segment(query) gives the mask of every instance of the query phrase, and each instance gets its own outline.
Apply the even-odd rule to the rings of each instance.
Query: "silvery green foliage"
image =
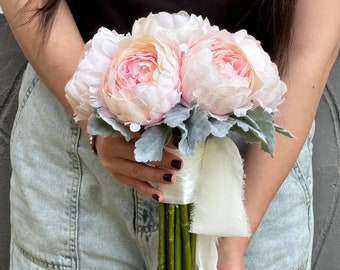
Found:
[[[189,107],[182,104],[178,104],[167,113],[162,124],[145,128],[135,145],[135,159],[140,162],[157,161],[161,160],[164,145],[169,141],[172,135],[172,130],[176,128],[181,132],[181,140],[179,144],[179,151],[183,156],[193,155],[195,145],[200,142],[205,140],[210,136],[222,137],[227,136],[230,131],[236,132],[244,137],[247,143],[261,143],[261,149],[273,156],[275,141],[275,131],[289,137],[293,137],[288,131],[279,126],[273,124],[274,116],[261,107],[249,110],[245,116],[239,117],[232,115],[226,120],[217,120],[198,108],[197,104],[193,104]],[[127,141],[134,137],[129,127],[114,119],[106,117],[98,112],[94,112],[89,119],[88,132],[93,135],[114,136],[121,133]]]
[[[207,114],[202,111],[197,109],[197,105],[193,103],[190,107],[186,107],[182,104],[178,104],[165,116],[164,123],[174,128],[178,128],[181,132],[181,140],[179,144],[179,150],[181,154],[186,156],[194,154],[194,148],[196,144],[204,140],[211,134],[210,125]]]
[[[274,147],[275,141],[273,121],[274,120],[273,115],[267,112],[261,107],[257,107],[256,109],[248,111],[245,116],[237,119],[235,125],[233,126],[233,130],[244,136],[247,143],[252,143],[261,142],[261,148],[272,156],[273,156]]]
[[[102,114],[99,114],[97,110],[95,110],[91,115],[89,119],[89,121],[87,129],[88,133],[92,135],[100,135],[105,137],[110,136],[115,136],[119,134],[123,135],[127,141],[131,140],[133,137],[133,132],[131,132],[129,127],[116,120],[112,118],[106,117]]]
[[[248,111],[246,115],[242,117],[236,117],[235,115],[231,115],[227,120],[222,121],[218,120],[197,108],[196,104],[192,104],[189,108],[181,104],[179,104],[167,114],[165,118],[164,123],[172,127],[180,128],[182,137],[178,147],[182,155],[192,155],[196,143],[206,140],[207,137],[211,135],[218,137],[223,137],[228,135],[229,131],[234,131],[242,135],[245,139],[247,143],[261,143],[261,148],[272,156],[273,155],[275,140],[274,131],[278,132],[290,137],[293,137],[288,131],[278,126],[273,124],[274,116],[263,108],[259,107]]]
[[[164,145],[168,142],[171,137],[172,133],[172,129],[168,126],[161,124],[163,125],[158,125],[147,128],[145,130],[135,144],[135,150],[134,152],[136,161],[143,162],[153,161],[157,161],[161,160]]]
[[[254,143],[261,142],[261,149],[273,156],[275,141],[275,137],[274,135],[275,131],[284,135],[292,138],[293,136],[290,132],[277,125],[273,124],[274,120],[274,116],[261,107],[256,108],[248,111],[244,117],[236,118],[236,122],[232,129],[243,136],[247,143]]]

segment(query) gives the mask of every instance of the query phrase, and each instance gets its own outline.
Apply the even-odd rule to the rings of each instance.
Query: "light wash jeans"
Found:
[[[19,108],[13,128],[11,140],[11,155],[13,171],[11,182],[11,221],[12,225],[11,270],[39,270],[43,269],[66,270],[95,270],[156,269],[158,232],[158,206],[156,202],[118,182],[102,167],[97,157],[91,152],[88,142],[72,119],[36,75],[29,65],[24,76],[19,98]],[[247,270],[268,270],[309,269],[312,240],[313,223],[312,210],[311,137],[310,137],[292,171],[273,201],[261,225],[251,242],[246,258]]]

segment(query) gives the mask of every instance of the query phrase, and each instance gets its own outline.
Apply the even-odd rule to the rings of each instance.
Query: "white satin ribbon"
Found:
[[[197,234],[196,261],[199,270],[210,270],[217,269],[217,248],[216,243],[219,237],[230,236],[250,236],[246,212],[243,202],[244,195],[243,192],[244,181],[243,162],[238,149],[232,140],[227,137],[220,138],[216,137],[209,137],[205,144],[199,144],[195,149],[195,155],[187,157],[182,157],[183,161],[183,167],[176,175],[176,182],[170,185],[160,184],[159,189],[164,193],[164,203],[185,204],[194,203],[190,232]],[[178,150],[167,149],[178,154]]]
[[[203,142],[197,145],[194,150],[194,155],[190,156],[183,156],[179,153],[178,149],[168,148],[167,146],[166,150],[173,153],[178,156],[180,156],[183,162],[183,166],[181,170],[176,173],[176,181],[172,184],[161,184],[157,187],[163,192],[164,197],[163,201],[164,203],[181,204],[188,204],[193,203],[196,199],[197,193],[198,183],[201,179],[200,176],[202,163],[204,155],[205,147],[205,143]]]

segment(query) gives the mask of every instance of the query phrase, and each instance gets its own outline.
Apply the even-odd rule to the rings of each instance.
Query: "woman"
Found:
[[[98,155],[93,154],[87,141],[86,122],[75,124],[72,120],[72,108],[65,98],[64,87],[74,72],[80,59],[84,43],[101,24],[127,33],[133,20],[159,10],[172,11],[184,10],[209,17],[211,22],[230,29],[245,27],[259,38],[280,66],[282,77],[288,86],[285,103],[279,107],[282,115],[276,122],[289,130],[297,137],[293,140],[278,135],[274,159],[261,151],[258,145],[248,145],[244,154],[246,178],[245,202],[253,238],[225,238],[220,241],[218,269],[310,269],[310,259],[313,223],[312,219],[310,154],[313,118],[330,69],[338,53],[340,41],[340,1],[299,0],[295,3],[286,1],[287,7],[279,1],[258,1],[253,6],[245,1],[218,1],[206,3],[199,1],[178,3],[171,1],[126,1],[122,4],[94,0],[92,5],[81,1],[29,1],[25,0],[11,1],[0,0],[0,4],[17,40],[30,63],[25,75],[19,99],[19,108],[12,135],[12,157],[13,173],[11,191],[11,212],[12,232],[11,269],[155,269],[157,249],[157,201],[162,201],[163,195],[145,181],[170,182],[175,180],[174,174],[181,166],[179,158],[169,153],[164,153],[164,158],[154,168],[135,162],[133,158],[133,143],[126,142],[122,137],[106,138],[97,136],[95,144]],[[260,27],[258,32],[255,23]]]

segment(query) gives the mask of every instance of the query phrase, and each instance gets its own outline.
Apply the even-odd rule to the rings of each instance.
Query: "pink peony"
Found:
[[[129,125],[132,131],[137,131],[142,126],[150,126],[160,123],[165,115],[174,105],[180,101],[180,95],[179,62],[174,49],[162,44],[152,36],[144,34],[126,35],[121,35],[102,27],[91,41],[85,45],[84,56],[71,80],[67,84],[65,89],[67,98],[75,110],[75,120],[87,120],[95,107],[104,118],[109,117]]]
[[[192,101],[196,101],[201,109],[206,111],[216,118],[221,120],[226,119],[229,115],[233,113],[237,116],[242,116],[246,114],[247,110],[261,106],[270,113],[278,111],[277,106],[283,102],[282,96],[286,90],[285,84],[280,80],[277,68],[275,64],[271,62],[268,54],[263,50],[258,41],[251,36],[244,30],[232,34],[224,30],[218,32],[212,31],[207,33],[191,44],[184,56],[181,69],[183,98],[184,103],[190,104]]]
[[[189,44],[201,36],[208,32],[220,30],[217,26],[212,26],[207,18],[203,19],[202,16],[197,16],[193,14],[189,15],[185,10],[180,12],[171,14],[166,12],[161,12],[154,14],[150,14],[146,17],[135,21],[132,30],[132,35],[139,33],[144,33],[156,36],[160,40],[168,44],[172,44],[181,52],[186,50]]]
[[[247,34],[247,33],[244,29],[233,34],[236,42],[240,48],[245,54],[254,71],[255,75],[254,84],[252,89],[252,93],[250,97],[253,103],[253,107],[262,106],[267,112],[276,114],[279,112],[278,107],[284,100],[283,96],[287,89],[286,84],[280,79],[277,67],[271,60],[268,54],[263,49],[255,38]]]
[[[124,36],[103,27],[102,26],[94,36],[92,40],[85,44],[84,49],[83,57],[79,64],[77,69],[70,81],[66,85],[65,89],[67,98],[74,110],[75,114],[75,121],[83,120],[87,120],[91,114],[94,108],[98,108],[104,106],[100,91],[102,87],[104,75],[103,75],[110,66],[112,59],[112,57],[117,47],[118,43],[122,40]]]
[[[191,45],[184,56],[181,69],[183,100],[186,104],[190,104],[192,101],[196,101],[201,109],[208,112],[213,116],[221,120],[225,119],[229,115],[233,113],[238,114],[243,114],[252,107],[250,96],[254,90],[255,80],[255,75],[254,70],[246,55],[238,45],[233,35],[225,30],[217,32],[213,31],[204,35]]]
[[[257,41],[244,30],[233,34],[211,25],[208,20],[196,15],[189,15],[185,12],[170,14],[163,11],[135,21],[131,34],[121,35],[102,27],[93,38],[84,46],[84,54],[76,72],[66,86],[66,96],[75,111],[75,120],[87,120],[95,108],[104,119],[112,118],[130,126],[131,131],[138,131],[142,125],[146,127],[161,123],[166,113],[181,100],[187,105],[196,102],[200,108],[219,120],[226,120],[229,115],[244,116],[248,110],[261,106],[270,113],[278,113],[277,106],[283,102],[283,96],[287,86],[280,80],[277,68]]]
[[[132,131],[138,131],[141,126],[150,126],[160,123],[163,119],[165,114],[180,101],[180,85],[178,60],[171,48],[159,42],[153,36],[144,34],[136,34],[121,41],[114,53],[110,67],[105,74],[102,91],[105,104],[99,111],[104,114],[110,113],[113,117],[126,124],[129,124]]]

